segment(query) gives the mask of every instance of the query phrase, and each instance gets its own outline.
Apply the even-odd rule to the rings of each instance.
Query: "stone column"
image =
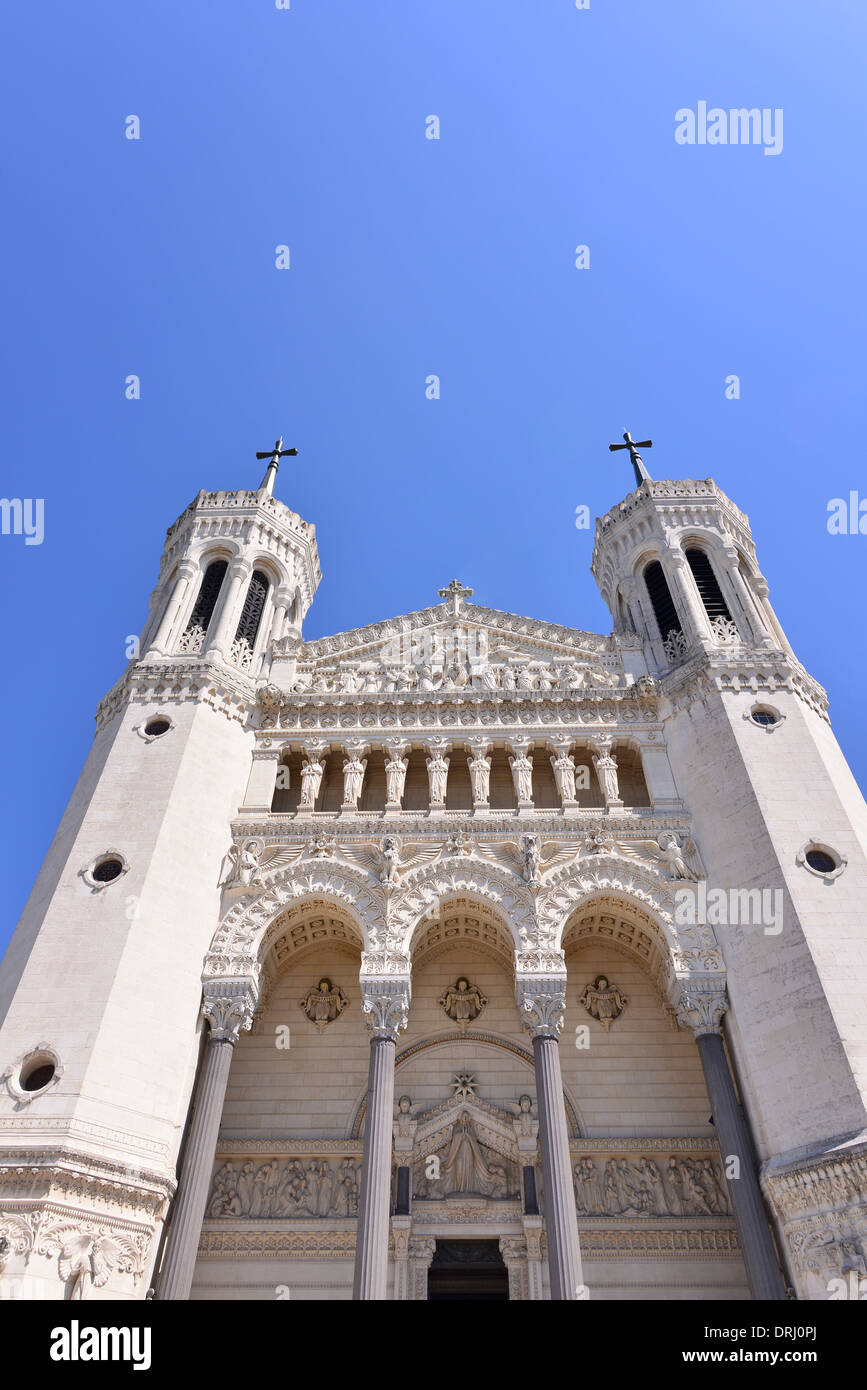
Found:
[[[370,1034],[370,1057],[361,1184],[359,1202],[353,1294],[353,1300],[382,1300],[386,1299],[390,1203],[395,1044],[399,1031],[406,1027],[410,997],[409,975],[404,977],[362,978],[362,1009]]]
[[[194,1094],[192,1120],[157,1286],[157,1299],[163,1301],[186,1301],[189,1297],[200,1236],[212,1178],[217,1138],[234,1047],[241,1032],[250,1029],[256,997],[249,981],[228,982],[217,994],[208,994],[203,1005],[203,1013],[210,1025],[209,1036]]]
[[[274,595],[274,604],[269,637],[266,645],[270,646],[273,642],[277,641],[284,635],[286,618],[287,613],[292,603],[292,596],[288,589],[281,586]]]
[[[524,1022],[533,1040],[544,1192],[544,1209],[552,1300],[577,1301],[582,1283],[582,1272],[571,1164],[560,1066],[558,1036],[564,1023],[566,975],[518,979],[517,995]]]
[[[733,619],[737,622],[735,609],[739,608],[750,638],[757,645],[774,646],[773,642],[763,625],[757,609],[755,601],[750,592],[740,568],[737,550],[725,548],[722,552],[715,552],[715,556],[718,560],[718,578],[729,590],[729,604]]]
[[[696,586],[694,578],[684,553],[679,550],[668,550],[660,559],[676,606],[680,608],[685,618],[684,632],[691,647],[697,640],[705,647],[713,644],[710,622]]]
[[[237,559],[230,564],[228,572],[228,585],[224,579],[222,602],[213,617],[205,640],[204,649],[208,654],[217,654],[224,657],[227,647],[231,650],[231,645],[237,623],[240,591],[252,573],[252,565],[248,560]]]
[[[726,1180],[752,1296],[757,1300],[785,1300],[785,1286],[758,1179],[758,1165],[746,1121],[738,1101],[722,1038],[721,1019],[728,1006],[724,991],[711,988],[705,989],[699,984],[694,988],[688,985],[683,990],[678,1016],[681,1023],[692,1029],[697,1042],[724,1169],[736,1157],[739,1176]]]
[[[183,560],[179,566],[177,576],[171,594],[157,630],[153,637],[148,643],[145,653],[147,657],[164,655],[172,635],[172,631],[192,580],[199,574],[199,567],[191,560]]]

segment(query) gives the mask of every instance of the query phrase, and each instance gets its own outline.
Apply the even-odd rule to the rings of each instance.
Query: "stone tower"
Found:
[[[228,831],[253,769],[247,713],[276,639],[298,637],[321,576],[314,528],[273,497],[271,469],[259,491],[200,493],[169,529],[140,652],[98,708],[95,741],[4,960],[0,988],[0,1051],[4,1072],[0,1145],[3,1170],[0,1267],[26,1272],[20,1287],[31,1297],[81,1296],[144,1297],[153,1263],[159,1223],[175,1185],[175,1167],[196,1068],[202,961],[213,935]]]
[[[793,1260],[792,1276],[801,1296],[827,1297],[827,1277],[863,1267],[867,1217],[863,1202],[867,1172],[867,1010],[865,1006],[865,887],[867,883],[867,807],[830,728],[826,693],[797,660],[769,601],[769,588],[758,564],[748,519],[712,480],[654,481],[648,480],[597,522],[592,569],[619,632],[633,632],[641,639],[648,672],[659,689],[668,757],[679,793],[690,810],[706,873],[697,913],[714,927],[725,966],[728,993],[701,1001],[710,1021],[722,1024],[761,1164],[761,1182]]]

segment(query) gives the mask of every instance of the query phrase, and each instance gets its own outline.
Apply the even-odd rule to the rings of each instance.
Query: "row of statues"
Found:
[[[671,1155],[663,1169],[650,1157],[640,1157],[637,1161],[611,1158],[604,1163],[586,1155],[574,1163],[573,1174],[577,1212],[590,1216],[727,1216],[730,1212],[730,1203],[719,1165],[709,1158],[681,1158]]]
[[[350,665],[318,671],[314,668],[299,669],[289,688],[291,693],[329,693],[358,694],[453,691],[472,690],[483,692],[571,691],[586,688],[613,688],[623,684],[623,677],[602,667],[582,670],[570,663],[549,665],[541,663],[500,664],[455,662],[441,667],[423,662],[401,666],[377,665],[363,667]]]
[[[352,1216],[357,1213],[360,1181],[360,1164],[350,1157],[337,1162],[318,1158],[310,1160],[271,1160],[256,1166],[251,1160],[239,1165],[227,1161],[215,1174],[207,1215],[214,1219],[240,1217],[267,1219],[297,1219]]]
[[[548,756],[563,806],[577,805],[577,790],[589,787],[589,770],[584,766],[576,766],[575,758],[565,749]],[[430,806],[437,808],[445,805],[451,759],[441,747],[433,746],[425,761],[428,775]],[[533,806],[533,760],[527,751],[520,749],[508,757],[518,807]],[[343,761],[343,808],[358,808],[369,760],[351,751]],[[410,758],[398,752],[390,752],[385,760],[386,808],[400,809]],[[312,755],[304,759],[301,769],[301,791],[299,809],[309,811],[315,810],[325,770],[321,756]],[[474,806],[488,805],[490,791],[491,755],[474,750],[467,758]],[[620,800],[617,763],[610,750],[605,749],[592,757],[606,806],[622,804]]]

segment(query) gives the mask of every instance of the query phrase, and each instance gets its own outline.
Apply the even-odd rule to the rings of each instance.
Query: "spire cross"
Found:
[[[463,586],[459,580],[453,579],[447,587],[438,590],[439,597],[450,604],[450,610],[453,614],[458,612],[463,599],[473,596],[474,590]]]
[[[652,440],[637,442],[633,441],[628,431],[623,434],[624,444],[609,444],[609,451],[613,452],[621,450],[628,449],[631,462],[635,472],[636,482],[639,487],[645,480],[650,481],[650,476],[638,451],[639,449],[652,447]]]
[[[282,435],[275,443],[273,450],[256,453],[257,459],[268,459],[269,463],[260,490],[264,488],[269,495],[273,493],[273,489],[280,458],[286,456],[297,456],[299,451],[295,448],[283,449],[283,440]]]

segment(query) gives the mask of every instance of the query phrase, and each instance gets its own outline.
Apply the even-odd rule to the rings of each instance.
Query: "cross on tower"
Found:
[[[273,489],[280,458],[286,456],[297,456],[299,451],[295,448],[283,449],[283,440],[282,435],[275,443],[273,450],[256,453],[257,459],[269,459],[268,467],[260,489],[264,488],[269,494],[273,494]]]
[[[610,444],[608,448],[611,452],[628,449],[635,474],[637,486],[641,485],[644,480],[650,481],[650,476],[638,451],[639,449],[652,447],[652,441],[648,440],[635,443],[628,431],[623,434],[624,444]]]
[[[473,595],[474,590],[463,586],[459,580],[453,579],[447,587],[438,590],[438,596],[450,604],[451,613],[457,613],[463,599]]]

